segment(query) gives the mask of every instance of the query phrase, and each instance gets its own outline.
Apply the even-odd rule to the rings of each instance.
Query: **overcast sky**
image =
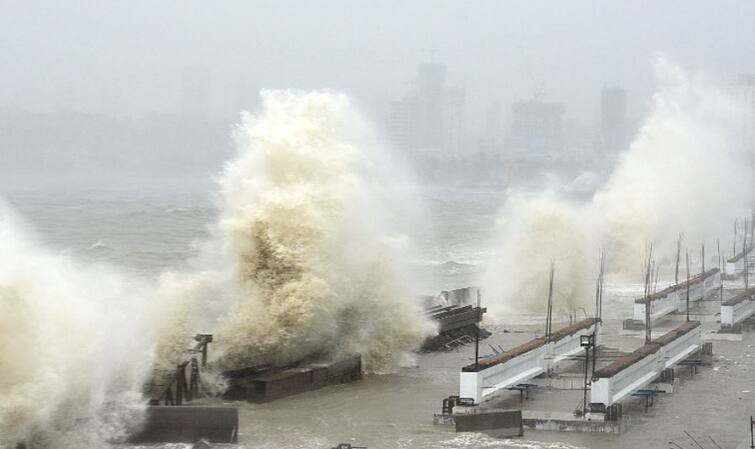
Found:
[[[213,114],[232,116],[245,92],[267,87],[335,88],[354,94],[375,115],[383,114],[389,101],[402,95],[413,78],[417,63],[430,60],[447,63],[450,83],[467,89],[468,121],[483,121],[483,112],[493,100],[500,100],[507,107],[512,100],[530,97],[537,86],[544,84],[548,99],[566,103],[568,118],[588,124],[597,121],[601,85],[622,86],[629,90],[630,116],[640,116],[652,90],[652,57],[657,51],[690,70],[700,70],[725,82],[755,69],[755,1],[605,1],[480,1],[405,0],[401,1],[206,1],[16,1],[0,0],[0,105],[47,111],[66,105],[83,111],[132,116],[180,111],[183,74],[195,72],[211,74]]]

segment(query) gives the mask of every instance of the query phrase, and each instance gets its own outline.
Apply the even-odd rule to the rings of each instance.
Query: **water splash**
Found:
[[[582,306],[591,310],[593,285],[596,274],[598,249],[605,249],[607,256],[607,268],[616,278],[636,280],[641,278],[643,256],[647,242],[655,242],[656,259],[668,276],[675,259],[677,234],[683,233],[693,259],[693,270],[699,269],[700,261],[696,256],[701,242],[714,249],[716,237],[727,237],[731,219],[750,207],[753,183],[749,156],[744,152],[738,127],[741,113],[727,94],[700,76],[690,76],[661,57],[655,63],[658,89],[653,98],[651,111],[628,151],[623,154],[613,172],[586,204],[571,203],[552,190],[533,194],[513,191],[503,208],[499,225],[498,255],[485,276],[483,283],[492,299],[491,310],[500,313],[543,311],[545,307],[550,260],[556,263],[556,307],[571,309]],[[714,256],[707,263],[715,267]]]
[[[140,318],[150,315],[143,299],[147,297],[141,286],[104,266],[87,266],[79,264],[67,257],[44,250],[28,231],[29,227],[0,199],[0,343],[0,447],[24,440],[28,447],[78,448],[83,447],[101,447],[105,440],[118,439],[141,418],[143,407],[141,388],[152,359],[152,338],[149,320]]]
[[[396,362],[402,353],[417,346],[433,329],[419,314],[405,265],[413,248],[405,236],[417,209],[401,164],[387,154],[349,99],[341,94],[326,92],[264,91],[261,115],[244,114],[235,134],[238,156],[228,164],[220,180],[223,202],[214,238],[205,248],[204,279],[191,281],[211,293],[190,295],[216,299],[216,310],[231,309],[217,323],[216,347],[220,350],[216,363],[227,368],[264,363],[286,364],[313,355],[361,352],[367,365],[376,370]]]

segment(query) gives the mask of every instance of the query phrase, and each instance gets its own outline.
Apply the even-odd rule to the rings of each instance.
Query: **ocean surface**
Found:
[[[577,434],[550,432],[527,432],[524,438],[503,440],[480,434],[454,434],[451,429],[432,425],[432,414],[439,411],[442,399],[458,392],[458,368],[470,362],[473,352],[472,347],[449,353],[417,354],[395,373],[366,375],[363,381],[302,394],[263,405],[240,403],[241,419],[240,446],[248,448],[329,448],[341,442],[372,448],[652,448],[697,447],[684,432],[689,432],[704,448],[734,447],[745,437],[747,419],[755,410],[755,334],[749,333],[740,342],[714,341],[715,366],[702,368],[694,378],[685,372],[680,373],[682,387],[670,397],[661,397],[647,413],[638,402],[629,404],[624,411],[632,416],[631,429],[623,435]],[[197,245],[207,238],[217,213],[215,193],[206,184],[176,183],[161,185],[134,182],[118,188],[10,187],[0,193],[20,212],[46,246],[88,262],[110,264],[149,284],[167,270],[182,270],[198,252]],[[423,192],[432,232],[416,238],[420,256],[414,265],[419,288],[426,294],[474,284],[493,251],[496,218],[506,196],[504,191],[443,188],[427,188]],[[620,318],[628,316],[632,300],[641,290],[641,285],[609,285],[606,305],[609,321],[606,326],[620,327]],[[540,327],[504,322],[490,325],[494,333],[489,342],[508,347],[535,336]],[[573,408],[582,392],[560,395],[536,394],[530,407],[546,409],[550,400],[567,410]],[[628,350],[641,344],[641,338],[609,337],[606,344]],[[519,395],[502,395],[500,407],[517,407]]]

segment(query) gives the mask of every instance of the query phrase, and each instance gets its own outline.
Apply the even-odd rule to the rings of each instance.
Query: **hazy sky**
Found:
[[[375,115],[383,114],[389,101],[401,95],[413,78],[417,63],[431,59],[448,64],[450,83],[467,88],[468,121],[482,122],[483,112],[494,99],[502,101],[507,111],[511,100],[530,97],[537,85],[544,85],[549,99],[567,103],[567,117],[587,124],[597,120],[599,91],[604,83],[628,88],[631,115],[640,116],[652,90],[651,58],[658,51],[690,70],[700,70],[725,81],[755,69],[755,1],[554,1],[362,1],[350,0],[328,1],[58,1],[0,0],[0,105],[47,111],[66,106],[85,111],[138,116],[153,112],[178,112],[181,108],[182,79],[186,73],[210,73],[212,113],[231,116],[239,103],[240,92],[266,87],[326,87],[350,91]]]

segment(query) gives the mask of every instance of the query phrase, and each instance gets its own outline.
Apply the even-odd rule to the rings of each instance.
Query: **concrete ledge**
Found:
[[[591,419],[583,417],[578,417],[571,413],[561,412],[524,411],[523,414],[523,424],[527,429],[556,431],[598,433],[610,433],[619,434],[625,432],[629,429],[631,421],[629,416],[624,416],[618,421],[606,421],[602,419]]]
[[[477,410],[473,413],[454,415],[455,428],[456,432],[494,431],[497,436],[505,437],[522,436],[523,432],[522,410],[514,410],[488,409],[486,410]]]
[[[193,443],[203,439],[213,443],[237,443],[239,420],[238,409],[234,407],[178,406],[151,406],[147,408],[146,418],[143,426],[128,439],[128,443],[159,443],[166,442]]]

